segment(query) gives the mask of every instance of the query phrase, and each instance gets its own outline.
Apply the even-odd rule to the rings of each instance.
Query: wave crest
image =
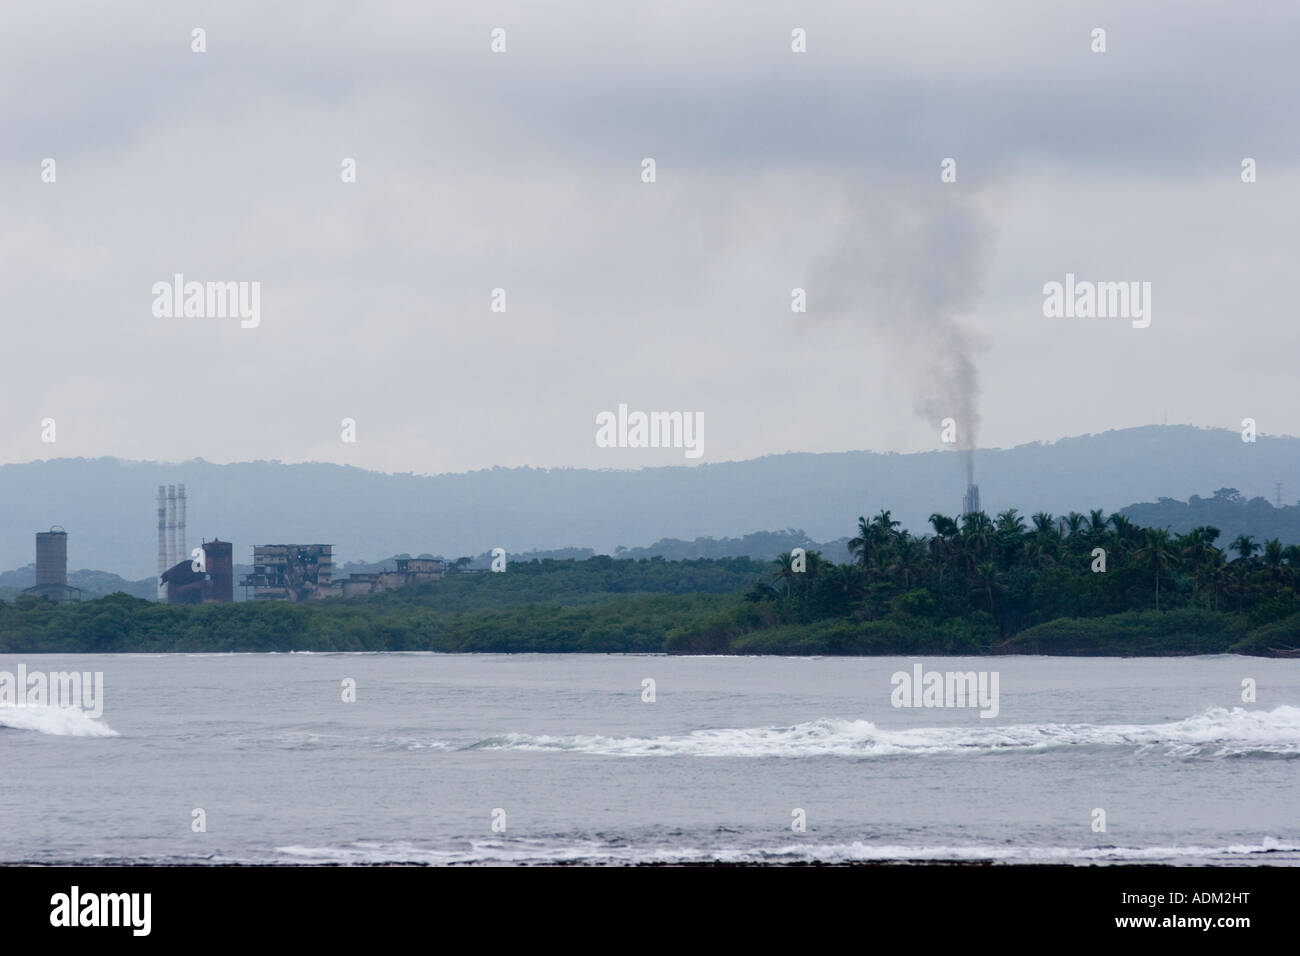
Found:
[[[29,730],[57,736],[96,737],[111,737],[120,735],[101,720],[90,716],[80,709],[49,706],[21,706],[5,705],[0,707],[0,727],[18,730]]]
[[[536,735],[512,733],[481,740],[465,749],[559,751],[615,756],[790,757],[825,756],[871,757],[1037,751],[1076,747],[1105,747],[1164,748],[1173,756],[1300,756],[1300,707],[1281,706],[1270,711],[1216,708],[1180,721],[1150,725],[1044,724],[920,728],[897,730],[882,729],[870,721],[825,718],[788,726],[698,730],[683,735],[651,737],[619,737],[599,735]]]

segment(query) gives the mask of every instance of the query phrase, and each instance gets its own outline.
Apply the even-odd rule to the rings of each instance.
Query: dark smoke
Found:
[[[893,363],[902,367],[911,382],[915,412],[938,430],[941,419],[951,417],[957,422],[957,448],[964,452],[968,483],[972,483],[980,422],[980,382],[974,356],[985,347],[975,332],[957,321],[978,304],[992,244],[992,232],[982,208],[956,184],[941,184],[936,174],[934,183],[916,187],[878,186],[845,202],[843,223],[833,235],[831,251],[813,263],[809,278],[809,315],[824,314],[841,321],[859,324],[882,338]]]

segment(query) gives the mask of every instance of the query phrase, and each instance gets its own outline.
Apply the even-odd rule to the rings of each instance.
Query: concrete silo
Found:
[[[57,524],[48,532],[36,533],[36,583],[34,588],[29,589],[31,593],[46,596],[55,601],[63,601],[68,599],[69,593],[67,582],[67,532]]]

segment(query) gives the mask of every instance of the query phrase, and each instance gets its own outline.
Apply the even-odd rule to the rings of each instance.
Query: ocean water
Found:
[[[339,654],[0,656],[0,670],[103,672],[103,716],[49,707],[0,707],[0,862],[401,863],[432,864],[987,860],[1086,864],[1297,865],[1300,856],[1300,662],[1227,656],[1173,659],[983,658],[773,658],[547,655]],[[920,663],[927,670],[998,673],[998,715],[987,719],[975,707],[894,707],[890,675]],[[1241,700],[1246,678],[1256,683],[1256,701]],[[345,681],[355,681],[355,703],[342,700]],[[655,701],[643,701],[644,680],[655,681]],[[202,809],[206,831],[194,832],[195,810]],[[795,832],[796,809],[803,811],[807,830]]]

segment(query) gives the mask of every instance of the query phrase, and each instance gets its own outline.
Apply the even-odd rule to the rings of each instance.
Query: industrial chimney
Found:
[[[159,484],[157,495],[157,526],[158,546],[157,555],[158,577],[158,601],[166,601],[166,585],[162,580],[162,575],[171,567],[167,562],[166,509],[166,487]]]
[[[168,485],[167,494],[167,568],[173,567],[177,562],[176,518],[177,502],[175,485]]]
[[[186,544],[186,493],[185,486],[182,482],[177,488],[178,509],[177,526],[177,534],[178,550],[172,565],[188,558],[189,554]]]

